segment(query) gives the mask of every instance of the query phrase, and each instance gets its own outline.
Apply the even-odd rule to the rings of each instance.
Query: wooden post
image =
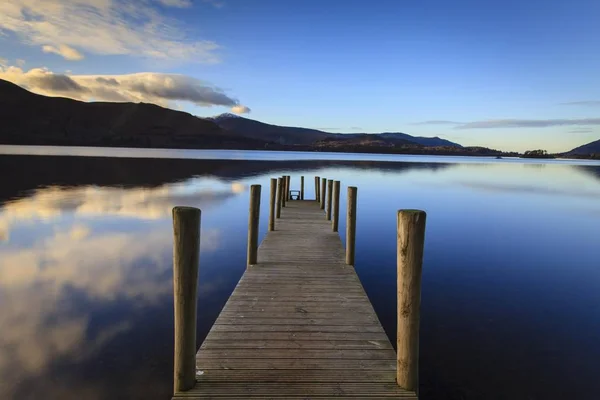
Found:
[[[282,178],[280,177],[281,178],[277,178],[277,203],[276,218],[280,218],[281,216],[281,210],[283,193],[282,182]]]
[[[356,230],[356,220],[357,198],[357,187],[348,187],[347,196],[347,211],[346,234],[346,264],[350,265],[354,265],[355,261],[355,252]]]
[[[418,377],[420,306],[422,266],[424,247],[424,239],[426,220],[426,212],[418,210],[399,210],[397,216],[397,350],[397,385],[409,391],[418,392]]]
[[[290,200],[291,200],[290,189],[291,191],[291,176],[287,176],[286,179],[287,177],[287,199]]]
[[[326,186],[327,178],[322,178],[321,183],[321,192],[320,190],[321,199],[320,207],[323,211],[325,207]]]
[[[300,200],[304,200],[304,176],[301,176],[300,181]]]
[[[333,182],[332,180],[328,180],[327,185],[327,200],[326,213],[326,217],[328,221],[331,220],[332,204],[332,194]]]
[[[259,223],[260,207],[261,185],[252,185],[250,192],[250,203],[249,212],[248,233],[247,258],[247,265],[252,265],[257,263],[258,235]]]
[[[315,179],[315,199],[316,201],[320,201],[320,190],[319,192],[320,186],[320,177],[316,176]]]
[[[282,207],[285,207],[286,205],[287,195],[286,197],[287,189],[287,178],[285,175],[283,176],[282,177],[283,190],[282,195]]]
[[[273,178],[270,181],[270,199],[269,220],[268,231],[275,231],[275,224],[276,202],[277,179]]]
[[[174,393],[190,390],[195,386],[196,372],[196,362],[195,358],[196,348],[197,288],[199,261],[200,223],[201,212],[198,208],[187,207],[176,207],[172,209],[174,238],[173,259],[174,316]]]
[[[339,205],[340,197],[340,181],[334,181],[333,190],[333,217],[332,228],[333,232],[338,232],[339,220],[339,215],[340,203]]]

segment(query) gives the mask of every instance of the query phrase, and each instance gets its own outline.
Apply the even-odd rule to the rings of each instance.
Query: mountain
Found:
[[[329,133],[317,130],[304,128],[273,125],[227,113],[207,119],[213,122],[226,131],[242,136],[271,142],[283,145],[308,145],[318,140],[322,140],[330,135]]]
[[[492,156],[508,154],[496,150],[479,147],[464,147],[444,139],[416,137],[407,134],[390,132],[375,134],[356,133],[348,134],[335,134],[313,129],[272,125],[231,114],[225,114],[211,118],[200,118],[190,114],[144,103],[83,102],[71,99],[38,95],[6,81],[0,80],[0,144],[86,146],[209,149],[263,149],[274,150],[351,152],[370,153]]]
[[[53,145],[112,146],[186,148],[263,148],[265,143],[259,140],[236,136],[226,132],[213,122],[186,113],[165,108],[153,104],[139,103],[120,103],[98,102],[90,103],[64,98],[37,95],[7,81],[0,80],[0,118],[2,125],[0,132],[0,144]]]
[[[595,141],[578,147],[573,149],[564,155],[571,156],[590,156],[594,155],[599,158],[600,154],[600,139]]]
[[[367,139],[375,141],[385,141],[409,143],[417,144],[428,147],[446,146],[461,147],[461,145],[447,140],[436,137],[431,138],[425,137],[417,137],[402,133],[392,133],[392,132],[369,134],[361,133],[330,133],[314,129],[273,125],[242,117],[229,113],[225,113],[208,119],[214,122],[226,131],[233,132],[246,137],[269,141],[279,144],[289,144],[304,145],[331,138],[350,141],[359,142],[363,141]]]

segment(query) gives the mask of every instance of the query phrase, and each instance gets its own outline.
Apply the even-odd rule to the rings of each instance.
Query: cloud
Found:
[[[600,106],[600,100],[590,100],[588,101],[580,101],[570,102],[560,103],[560,105],[573,105],[577,106],[581,105],[586,106]]]
[[[445,120],[428,120],[430,121],[426,121],[415,123],[411,124],[413,125],[456,125],[463,124],[460,122]]]
[[[220,189],[210,188],[198,188],[192,192],[178,193],[176,186],[167,185],[155,188],[138,188],[134,189],[110,188],[98,188],[91,186],[66,189],[59,187],[49,187],[35,191],[28,197],[6,203],[0,213],[0,240],[8,240],[11,226],[17,222],[22,223],[26,222],[47,221],[58,217],[65,213],[70,213],[75,215],[92,217],[102,215],[108,215],[149,220],[170,218],[172,208],[178,205],[188,205],[206,209],[227,199],[242,193],[247,189],[243,183],[234,182]],[[89,232],[80,227],[72,233],[72,239],[85,237]]]
[[[188,8],[192,6],[192,4],[190,0],[158,0],[161,4],[168,7],[183,8]]]
[[[0,67],[0,78],[14,83],[36,93],[49,96],[62,96],[84,101],[142,102],[155,104],[165,107],[177,108],[176,101],[182,101],[189,102],[201,107],[214,106],[220,106],[231,107],[232,111],[238,113],[247,113],[251,110],[218,88],[198,79],[184,75],[148,72],[122,75],[68,75],[54,73],[44,68],[36,68],[26,71],[18,67]]]
[[[157,6],[183,7],[192,6],[192,2],[186,0],[4,0],[0,4],[0,33],[12,32],[23,44],[61,50],[61,46],[66,46],[75,52],[65,52],[73,56],[81,51],[101,55],[126,55],[165,60],[170,62],[187,61],[203,63],[216,63],[220,61],[216,52],[220,47],[212,41],[191,39],[189,33],[192,27],[184,26],[178,21],[165,15]]]
[[[364,129],[363,128],[356,126],[350,127],[351,130],[359,131]]]
[[[203,0],[204,2],[212,5],[213,7],[218,8],[222,8],[225,4],[224,2],[216,0]]]
[[[569,133],[591,133],[594,131],[591,129],[572,129],[574,130],[570,130]]]
[[[57,54],[68,60],[75,61],[81,60],[85,57],[81,53],[74,49],[70,47],[65,45],[61,45],[57,47],[50,45],[44,45],[42,48],[43,52],[48,53],[52,53]]]
[[[469,122],[458,126],[454,129],[483,129],[506,128],[542,128],[558,126],[568,126],[591,125],[600,125],[600,118],[585,118],[583,119],[554,119],[538,120],[516,119],[509,119],[487,120]]]
[[[252,110],[248,107],[243,105],[235,105],[237,106],[233,106],[231,109],[232,112],[238,114],[244,114],[252,112],[250,111]]]
[[[78,232],[89,229],[83,226],[74,226],[54,233],[37,241],[28,248],[0,247],[0,291],[3,300],[0,321],[2,332],[0,336],[0,375],[6,380],[17,382],[44,377],[58,360],[75,364],[96,356],[113,338],[135,328],[130,321],[117,319],[99,324],[89,309],[81,309],[73,305],[73,293],[78,293],[94,305],[95,310],[112,308],[117,300],[140,307],[159,304],[172,297],[172,280],[167,278],[172,267],[172,233],[167,226],[136,232],[123,232],[122,227],[82,237]],[[218,230],[207,230],[201,234],[201,251],[208,252],[217,250],[220,238]],[[13,385],[0,385],[0,398],[11,398]]]
[[[16,61],[16,65],[19,67],[21,67],[25,65],[26,63],[27,62],[23,59],[17,59]]]

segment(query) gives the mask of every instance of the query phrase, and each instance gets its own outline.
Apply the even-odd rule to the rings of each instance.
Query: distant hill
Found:
[[[578,147],[573,149],[565,154],[567,156],[586,156],[594,158],[600,158],[600,139],[595,141]]]
[[[0,144],[53,145],[112,146],[189,148],[261,148],[266,144],[262,141],[233,135],[226,132],[213,122],[182,112],[144,103],[120,103],[98,102],[88,103],[65,98],[43,96],[35,94],[7,81],[0,80]]]
[[[400,154],[462,155],[491,156],[509,154],[482,147],[463,147],[458,144],[439,138],[416,137],[403,133],[388,132],[379,134],[354,133],[350,134],[335,134],[313,129],[272,125],[231,114],[225,114],[211,118],[200,118],[190,114],[144,103],[83,102],[65,98],[37,95],[9,82],[0,79],[0,144],[84,146],[209,149],[232,149],[318,151]]]
[[[230,113],[226,113],[215,117],[207,118],[224,129],[231,132],[251,138],[269,141],[279,144],[300,145],[304,145],[327,139],[328,140],[345,140],[355,142],[360,142],[369,139],[369,141],[387,141],[391,144],[400,142],[417,144],[428,147],[445,146],[462,147],[461,145],[447,140],[436,137],[431,138],[427,137],[417,137],[402,133],[390,133],[392,132],[370,134],[360,133],[331,133],[313,129],[294,127],[273,125],[242,117]]]

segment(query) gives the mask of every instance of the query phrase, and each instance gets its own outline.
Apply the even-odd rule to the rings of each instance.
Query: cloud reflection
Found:
[[[0,398],[11,398],[22,385],[48,375],[57,362],[79,363],[84,360],[91,360],[116,337],[134,328],[133,321],[117,318],[95,324],[89,307],[80,305],[92,303],[99,309],[109,309],[116,304],[127,304],[136,308],[162,305],[172,294],[172,233],[169,222],[174,205],[191,205],[206,209],[246,190],[240,183],[215,190],[199,187],[175,185],[134,189],[86,187],[69,188],[51,187],[37,190],[29,197],[6,203],[0,211],[0,224],[7,239],[10,224],[35,231],[35,242],[20,245],[15,241],[7,241],[0,244],[0,360]],[[201,252],[217,251],[221,239],[219,230],[203,229],[201,237]],[[87,219],[99,215],[140,219],[125,225],[98,225]],[[30,223],[51,220],[51,230],[41,230]],[[75,222],[64,216],[76,216]]]
[[[179,205],[186,205],[198,207],[202,209],[208,208],[245,191],[246,185],[235,182],[230,185],[217,190],[205,187],[195,187],[192,183],[185,192],[179,185],[166,185],[155,188],[123,188],[88,186],[68,188],[54,186],[36,190],[31,196],[6,203],[0,213],[0,240],[8,240],[10,227],[14,222],[33,221],[39,220],[46,221],[66,213],[70,213],[80,216],[116,216],[152,220],[170,218],[172,207]]]

